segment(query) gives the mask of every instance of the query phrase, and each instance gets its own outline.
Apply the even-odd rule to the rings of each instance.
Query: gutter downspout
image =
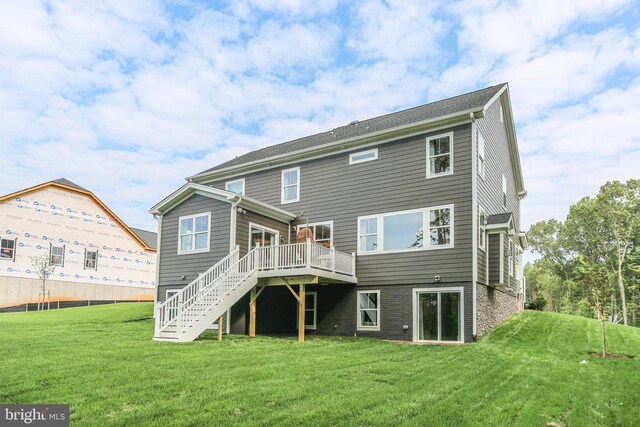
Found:
[[[236,246],[236,237],[237,215],[237,206],[242,202],[242,198],[243,197],[239,196],[237,201],[231,204],[230,221],[230,232],[229,253],[235,250]],[[231,308],[229,308],[225,314],[225,325],[224,327],[226,335],[230,333]]]
[[[477,132],[476,117],[474,113],[470,113],[471,124],[472,160],[472,337],[472,341],[477,340],[477,293],[478,259],[478,213],[477,176]],[[483,113],[480,117],[484,117]]]

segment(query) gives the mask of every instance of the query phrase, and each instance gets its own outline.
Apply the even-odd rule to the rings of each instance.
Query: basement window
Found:
[[[358,297],[358,330],[373,330],[380,331],[379,314],[379,303],[380,293],[379,289],[374,291],[358,291],[357,295]]]

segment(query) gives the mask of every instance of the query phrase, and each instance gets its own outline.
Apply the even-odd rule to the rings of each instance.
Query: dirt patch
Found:
[[[607,353],[605,358],[617,358],[628,359],[632,359],[636,356],[613,353]],[[588,355],[596,357],[603,357],[601,352],[589,352]]]

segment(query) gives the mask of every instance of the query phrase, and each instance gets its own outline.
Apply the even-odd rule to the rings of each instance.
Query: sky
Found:
[[[509,82],[527,196],[522,205],[523,227],[547,218],[565,219],[569,206],[585,195],[594,195],[605,181],[640,177],[640,0],[434,1],[244,0],[232,1],[66,1],[0,0],[0,194],[6,194],[62,176],[92,191],[130,226],[154,230],[157,225],[147,210],[185,182],[184,178],[251,150],[324,131],[360,120],[449,97],[503,82]]]

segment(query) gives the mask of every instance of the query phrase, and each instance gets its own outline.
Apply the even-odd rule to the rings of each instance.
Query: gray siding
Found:
[[[163,216],[162,223],[160,251],[158,255],[159,267],[158,301],[164,301],[166,289],[179,289],[186,285],[229,253],[230,219],[230,206],[228,202],[220,201],[199,195],[193,195]],[[210,251],[190,254],[177,254],[178,247],[179,217],[201,213],[211,212]],[[182,275],[186,276],[183,281]]]
[[[247,211],[244,213],[237,213],[236,226],[236,245],[240,246],[240,255],[243,256],[248,252],[249,242],[249,223],[260,225],[264,227],[276,230],[280,233],[280,239],[284,238],[286,243],[288,242],[289,224],[280,222],[254,212]]]
[[[348,153],[291,165],[301,167],[301,202],[281,205],[281,168],[244,175],[246,194],[262,201],[296,213],[312,222],[334,220],[334,244],[337,249],[349,253],[357,250],[357,217],[454,203],[455,248],[395,254],[382,254],[359,256],[357,262],[357,273],[360,286],[376,286],[423,283],[437,275],[441,276],[442,283],[467,282],[472,281],[472,250],[471,221],[472,213],[471,180],[471,125],[454,127],[454,175],[426,179],[426,136],[445,133],[441,131],[404,139],[378,146],[379,160],[349,166]],[[210,184],[217,188],[224,188],[224,180]]]
[[[498,100],[487,108],[485,117],[476,121],[477,129],[485,138],[485,177],[484,181],[478,174],[477,181],[477,187],[478,203],[489,215],[513,211],[516,234],[520,231],[520,201],[517,195],[505,126],[500,121],[500,101]],[[486,268],[486,257],[482,256],[482,250],[478,249],[478,282],[486,283],[480,273]],[[503,207],[502,194],[502,177],[503,173],[507,183],[507,207]],[[494,280],[492,275],[489,280]]]
[[[488,235],[488,242],[489,264],[489,284],[497,284],[501,282],[500,273],[500,264],[501,260],[500,255],[500,233]]]

